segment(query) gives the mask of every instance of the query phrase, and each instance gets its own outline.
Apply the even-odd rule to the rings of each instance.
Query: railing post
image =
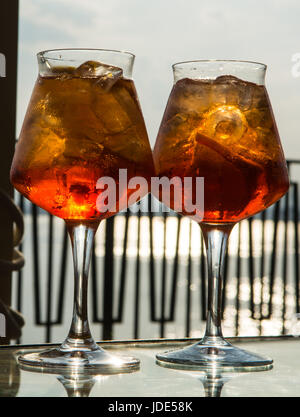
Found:
[[[13,189],[9,181],[9,173],[15,145],[16,129],[16,106],[17,62],[18,30],[18,9],[19,4],[18,0],[11,0],[9,1],[1,2],[0,9],[0,92],[0,114],[1,136],[0,171],[0,188],[11,196],[13,195]],[[13,252],[13,222],[8,214],[6,206],[0,205],[0,259],[11,260]],[[0,299],[7,305],[11,304],[11,271],[1,271],[0,276]],[[8,339],[0,338],[0,344],[7,343]]]
[[[113,254],[114,246],[114,219],[113,217],[106,220],[105,243],[104,273],[104,280],[103,303],[103,327],[102,338],[105,340],[109,340],[113,339],[113,304],[114,272],[114,252]]]

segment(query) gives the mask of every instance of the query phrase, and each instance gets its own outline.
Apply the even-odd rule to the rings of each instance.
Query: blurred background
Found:
[[[299,18],[300,6],[298,0],[250,0],[242,2],[235,0],[224,1],[220,0],[203,1],[193,0],[153,0],[149,2],[137,0],[112,0],[108,2],[100,2],[96,0],[20,0],[18,95],[18,123],[17,132],[19,132],[37,73],[36,53],[40,50],[69,47],[83,47],[113,49],[130,51],[136,55],[134,77],[152,146],[154,144],[161,119],[173,81],[171,67],[175,62],[198,59],[241,59],[259,61],[268,65],[266,82],[286,155],[290,158],[300,157],[300,149],[298,145],[298,123],[300,103],[300,68],[293,71],[296,62],[292,60],[300,50],[299,42],[300,34]]]
[[[16,138],[19,133],[37,73],[36,52],[46,49],[76,47],[115,49],[133,52],[136,56],[134,78],[150,139],[153,147],[172,83],[171,65],[179,61],[210,58],[255,60],[268,65],[266,83],[286,156],[290,161],[292,183],[290,195],[264,213],[236,227],[231,237],[227,261],[224,307],[224,336],[297,334],[299,306],[299,224],[298,183],[300,172],[297,161],[300,157],[298,125],[300,104],[300,3],[295,0],[202,1],[196,0],[153,0],[149,2],[137,0],[112,0],[108,2],[93,0],[19,0],[19,15]],[[198,225],[173,214],[139,215],[129,212],[101,225],[96,241],[91,276],[90,294],[91,326],[96,338],[133,338],[201,336],[204,330],[205,310],[206,278],[203,242]],[[19,341],[26,343],[62,340],[68,329],[70,319],[73,280],[70,248],[66,236],[63,222],[37,209],[16,194],[16,201],[24,211],[25,232],[21,248],[26,262],[22,270],[12,275],[12,306],[24,314],[26,323]]]

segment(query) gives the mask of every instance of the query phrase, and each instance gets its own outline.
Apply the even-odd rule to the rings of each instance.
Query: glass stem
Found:
[[[93,340],[89,327],[87,302],[88,294],[87,295],[89,267],[95,234],[99,225],[99,222],[92,222],[66,221],[68,232],[71,240],[73,256],[74,270],[74,297],[73,316],[70,330],[67,338],[61,347],[61,349],[66,350],[80,349],[85,350],[95,350],[99,349]]]
[[[209,372],[206,372],[205,376],[200,379],[203,385],[205,393],[205,397],[221,397],[221,392],[224,385],[226,381],[218,371],[217,369],[213,370]]]
[[[200,226],[201,227],[205,242],[207,254],[208,272],[208,293],[207,316],[207,321],[205,335],[200,344],[223,345],[228,343],[223,340],[221,327],[222,305],[222,288],[223,284],[224,262],[227,246],[229,236],[234,224],[222,224],[218,225],[214,224],[201,223]]]

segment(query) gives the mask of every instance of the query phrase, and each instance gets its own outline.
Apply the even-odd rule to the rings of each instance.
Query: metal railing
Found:
[[[155,333],[151,337],[163,337],[170,336],[169,326],[177,337],[194,336],[204,325],[206,317],[206,295],[207,281],[205,251],[200,230],[197,225],[173,212],[154,214],[150,210],[146,213],[126,211],[105,221],[105,226],[102,230],[102,250],[96,242],[92,258],[90,282],[91,323],[99,324],[101,339],[112,339],[120,336],[114,330],[119,325],[127,321],[126,333],[128,338],[145,338],[145,328],[155,323]],[[298,317],[299,311],[299,208],[298,182],[292,181],[288,194],[267,210],[238,224],[230,239],[229,250],[226,257],[223,298],[225,327],[235,336],[247,333],[247,322],[250,326],[248,335],[286,334],[291,332],[291,326]],[[55,219],[18,195],[20,207],[30,219],[31,249],[26,239],[19,249],[31,251],[32,255],[30,274],[25,269],[15,274],[15,307],[21,312],[29,296],[24,293],[24,280],[32,280],[33,292],[30,296],[33,307],[33,321],[35,326],[42,326],[45,330],[45,342],[53,341],[55,327],[64,323],[64,311],[68,298],[66,292],[67,283],[73,281],[72,268],[67,267],[71,260],[71,249],[66,229],[61,233],[59,249],[55,243]],[[47,240],[46,251],[41,261],[41,241],[45,245]],[[142,202],[150,207],[152,197],[148,195]],[[48,223],[43,222],[43,234],[39,225],[41,215]],[[298,165],[300,161],[288,161],[289,167]],[[146,236],[148,241],[146,250],[141,249]],[[134,230],[135,238],[130,238]],[[122,234],[119,228],[122,222]]]

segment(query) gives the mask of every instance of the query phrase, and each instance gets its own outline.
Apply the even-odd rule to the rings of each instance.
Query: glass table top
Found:
[[[94,376],[65,373],[64,375],[36,372],[20,369],[15,357],[20,353],[43,349],[56,345],[12,346],[0,346],[0,396],[51,397],[76,396],[109,397],[199,397],[207,396],[252,397],[266,396],[270,397],[291,396],[300,396],[300,338],[288,337],[275,337],[273,338],[242,338],[230,339],[235,345],[259,354],[271,357],[274,361],[273,369],[267,371],[238,373],[208,373],[196,371],[186,371],[169,369],[158,366],[155,361],[156,353],[183,347],[196,341],[191,339],[172,341],[165,340],[151,341],[101,342],[101,346],[117,354],[138,357],[141,361],[141,366],[139,371],[133,373],[112,375],[98,375]]]

